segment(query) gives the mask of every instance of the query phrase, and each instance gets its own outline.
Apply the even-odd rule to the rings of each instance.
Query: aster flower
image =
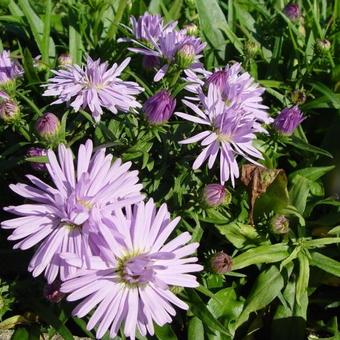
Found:
[[[18,183],[9,187],[15,192],[26,199],[35,202],[16,206],[8,206],[5,210],[21,217],[2,221],[1,226],[5,229],[15,229],[8,239],[17,242],[13,248],[25,250],[34,246],[40,244],[31,261],[28,269],[35,277],[44,272],[49,284],[57,278],[59,272],[62,281],[72,272],[72,268],[63,262],[59,257],[60,252],[69,252],[74,253],[81,257],[87,256],[92,253],[87,240],[91,241],[91,234],[97,232],[95,224],[104,212],[109,213],[124,206],[138,202],[143,198],[140,192],[142,185],[138,184],[137,171],[128,171],[132,163],[122,163],[119,158],[112,164],[112,155],[105,155],[105,149],[101,148],[92,157],[93,145],[89,139],[85,144],[79,147],[76,169],[74,164],[71,150],[60,144],[58,150],[59,162],[53,150],[47,150],[48,162],[46,166],[54,186],[48,185],[35,176],[29,175],[27,177],[33,185]]]
[[[239,170],[236,158],[239,155],[251,162],[257,164],[254,159],[263,158],[261,154],[253,145],[256,136],[255,135],[254,121],[239,108],[236,104],[227,107],[221,99],[220,92],[216,85],[210,83],[207,97],[201,95],[201,101],[202,109],[198,106],[186,100],[182,100],[184,104],[194,111],[195,115],[191,115],[181,112],[175,112],[176,115],[186,120],[209,127],[206,130],[194,136],[180,142],[182,144],[188,144],[201,141],[203,149],[193,164],[193,169],[198,169],[208,158],[208,168],[211,169],[215,162],[219,153],[220,156],[220,181],[222,185],[230,178],[234,187],[235,179],[239,177]]]
[[[101,226],[106,228],[107,249],[105,261],[99,257],[93,257],[89,268],[80,270],[62,284],[61,291],[65,293],[70,293],[66,300],[72,301],[84,299],[74,310],[73,314],[81,318],[95,309],[87,325],[88,331],[98,325],[96,336],[101,339],[110,328],[110,338],[114,338],[123,323],[125,335],[134,340],[137,329],[142,336],[148,334],[154,335],[154,323],[162,326],[171,321],[176,312],[172,305],[188,310],[188,306],[171,291],[171,286],[188,287],[195,287],[199,285],[194,276],[187,273],[200,271],[204,268],[197,264],[197,257],[188,257],[198,248],[198,243],[186,244],[191,238],[190,234],[186,232],[181,234],[169,242],[165,243],[179,221],[178,217],[171,221],[167,207],[164,203],[157,212],[154,202],[150,199],[146,204],[141,202],[125,214],[121,211],[109,219],[104,218]],[[64,254],[65,261],[76,266],[82,267],[82,260],[69,254]],[[123,238],[117,242],[114,236],[117,230]]]
[[[151,97],[144,103],[143,108],[146,117],[148,121],[152,124],[161,124],[169,120],[173,113],[176,105],[176,99],[171,96],[167,90],[161,90]]]
[[[183,68],[197,70],[202,69],[202,65],[199,61],[199,58],[203,56],[200,54],[206,45],[199,38],[188,35],[185,30],[177,31],[173,29],[167,29],[156,39],[149,35],[149,41],[148,46],[142,46],[134,48],[129,48],[130,51],[144,55],[156,57],[163,61],[164,64],[155,75],[154,80],[157,81],[161,80],[165,76],[171,65],[175,63],[178,52],[183,60],[183,52],[187,56],[190,50],[190,62],[187,61]]]
[[[65,65],[64,68],[53,72],[56,75],[50,79],[46,85],[47,89],[43,95],[46,96],[58,96],[59,98],[51,104],[70,103],[76,112],[81,108],[89,108],[94,119],[98,122],[103,112],[103,107],[115,114],[119,111],[127,112],[131,109],[141,107],[141,104],[137,102],[135,96],[144,91],[137,83],[129,81],[122,81],[119,77],[122,72],[130,62],[130,58],[125,59],[121,65],[115,63],[110,69],[107,62],[101,63],[100,58],[94,61],[88,56],[86,65],[82,67],[75,65]]]
[[[268,124],[272,123],[273,119],[269,117],[267,111],[268,107],[262,104],[263,99],[262,96],[265,90],[256,83],[249,73],[242,70],[240,62],[232,65],[228,65],[223,69],[216,69],[213,73],[206,71],[203,74],[203,78],[198,74],[191,71],[186,71],[186,80],[190,83],[186,87],[187,90],[197,95],[198,98],[192,98],[195,100],[200,99],[199,97],[204,91],[204,87],[213,84],[217,87],[221,97],[227,107],[238,106],[249,118],[254,120],[254,126],[258,131],[265,132],[265,131],[261,126],[261,124]]]
[[[10,81],[15,80],[15,79],[23,74],[23,70],[21,66],[18,62],[11,59],[9,51],[3,50],[5,51],[0,52],[0,85],[2,85]]]
[[[273,125],[278,131],[286,135],[291,135],[294,131],[301,123],[305,118],[303,117],[302,113],[297,105],[292,107],[283,109],[280,113],[275,119]]]

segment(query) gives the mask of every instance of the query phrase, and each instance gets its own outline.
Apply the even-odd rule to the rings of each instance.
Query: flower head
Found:
[[[182,144],[188,144],[201,141],[201,145],[203,149],[193,164],[193,169],[198,169],[208,158],[208,169],[212,168],[219,153],[220,169],[220,181],[222,185],[230,178],[234,187],[235,179],[239,177],[239,169],[236,158],[239,155],[251,162],[257,164],[254,159],[263,158],[261,154],[253,145],[255,138],[256,127],[252,116],[247,115],[244,110],[235,104],[226,106],[221,97],[219,88],[212,84],[209,87],[207,96],[200,94],[202,110],[199,106],[183,99],[184,104],[194,111],[195,116],[180,112],[175,112],[176,115],[184,119],[207,127],[206,130],[180,142]]]
[[[204,96],[204,85],[208,86],[212,84],[216,86],[225,105],[228,108],[236,106],[243,111],[244,115],[253,120],[255,129],[261,132],[266,132],[261,126],[261,124],[270,124],[273,120],[270,116],[269,118],[267,111],[268,107],[262,104],[263,99],[262,96],[265,90],[257,84],[248,72],[244,72],[241,67],[241,64],[237,63],[230,66],[227,66],[223,69],[216,69],[213,73],[205,71],[203,74],[203,78],[194,72],[186,71],[186,80],[191,83],[185,88],[189,91],[195,93],[199,98],[203,92],[203,98]]]
[[[224,203],[228,199],[230,199],[230,194],[224,186],[220,184],[209,184],[204,187],[203,192],[203,200],[205,204],[209,207],[216,207]]]
[[[16,119],[20,117],[20,110],[18,105],[6,92],[0,91],[0,118],[6,122],[12,122],[16,120]]]
[[[163,18],[159,15],[152,15],[146,12],[146,13],[138,18],[138,21],[135,17],[131,17],[132,32],[135,38],[139,40],[143,40],[148,41],[152,38],[157,40],[163,30]]]
[[[329,40],[325,39],[317,39],[316,42],[315,48],[316,52],[322,55],[328,54],[326,53],[329,52],[331,48],[331,44]]]
[[[291,135],[294,131],[301,123],[305,118],[303,117],[302,113],[298,107],[299,106],[294,106],[292,107],[283,109],[280,113],[275,119],[273,125],[278,131],[286,135]]]
[[[284,13],[289,19],[294,20],[298,19],[301,15],[301,13],[299,5],[295,3],[290,3],[286,5],[283,10]]]
[[[285,234],[289,232],[289,220],[283,215],[276,215],[272,218],[271,222],[271,226],[272,230],[275,234]]]
[[[144,104],[143,108],[146,117],[148,121],[152,124],[161,124],[169,120],[173,113],[176,105],[176,99],[171,96],[167,90],[161,90],[147,100]]]
[[[142,336],[148,334],[154,335],[154,322],[161,326],[171,321],[176,312],[172,305],[185,309],[189,309],[187,305],[182,301],[170,290],[171,286],[190,287],[198,287],[196,277],[187,273],[201,271],[203,266],[197,265],[197,257],[189,257],[198,247],[198,243],[186,244],[191,238],[188,232],[179,235],[169,242],[165,243],[179,221],[179,217],[171,221],[165,203],[157,210],[153,201],[149,200],[146,204],[141,202],[125,214],[121,211],[109,219],[103,219],[102,227],[106,229],[107,246],[102,245],[100,249],[105,250],[105,261],[99,257],[92,258],[88,269],[79,270],[74,276],[62,284],[61,291],[70,294],[67,299],[71,301],[84,299],[72,313],[81,318],[94,309],[86,328],[90,330],[98,325],[96,337],[101,338],[110,328],[110,337],[114,339],[123,322],[124,334],[134,340],[137,329]],[[81,267],[83,263],[77,258],[65,253],[64,258],[70,264]],[[118,231],[123,236],[119,241],[115,240],[114,234]]]
[[[40,157],[45,156],[47,155],[47,151],[44,149],[37,147],[31,147],[27,152],[26,156],[29,157]],[[31,162],[31,168],[37,171],[46,171],[47,169],[45,163],[35,162]]]
[[[35,125],[35,129],[38,135],[44,139],[50,141],[54,139],[59,133],[60,129],[60,121],[58,117],[54,114],[50,112],[48,112],[38,119]]]
[[[19,76],[23,75],[23,70],[21,66],[18,62],[11,59],[9,51],[3,50],[5,51],[0,52],[0,85],[2,85],[10,81],[14,80]]]
[[[31,261],[28,269],[35,277],[44,272],[48,283],[52,283],[59,275],[62,281],[72,272],[72,268],[61,260],[59,256],[60,252],[70,252],[82,257],[92,254],[91,242],[99,232],[96,226],[97,221],[104,212],[108,214],[120,208],[140,201],[143,197],[140,192],[142,185],[138,184],[137,171],[128,171],[131,163],[122,164],[119,158],[112,164],[112,155],[105,155],[105,149],[101,148],[92,157],[93,145],[89,139],[84,145],[80,145],[78,153],[76,169],[74,165],[72,151],[63,145],[58,146],[58,158],[52,150],[47,151],[48,162],[46,166],[54,186],[48,185],[35,176],[30,175],[26,176],[33,185],[20,183],[9,186],[12,190],[26,199],[35,202],[16,206],[8,206],[5,210],[21,217],[2,221],[1,226],[5,229],[15,229],[8,239],[17,242],[13,247],[24,250],[40,244]]]
[[[60,55],[59,54],[58,60],[58,64],[63,67],[67,65],[71,65],[72,63],[72,58],[69,54],[65,53]]]
[[[141,107],[141,104],[137,102],[135,96],[144,90],[135,82],[121,80],[119,76],[129,63],[130,58],[125,59],[121,65],[115,64],[109,69],[107,62],[101,64],[100,59],[94,61],[88,56],[86,65],[82,67],[75,65],[66,65],[64,68],[54,72],[55,76],[48,81],[47,88],[43,95],[46,96],[58,96],[59,98],[51,104],[59,104],[65,102],[70,103],[76,112],[81,108],[89,108],[95,120],[98,121],[103,113],[103,107],[115,114],[119,111],[126,112],[133,108]]]

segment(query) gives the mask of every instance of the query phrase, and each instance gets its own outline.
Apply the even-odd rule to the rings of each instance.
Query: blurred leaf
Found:
[[[196,0],[196,4],[200,22],[200,26],[202,30],[203,34],[206,38],[209,45],[211,45],[221,59],[224,59],[225,55],[225,40],[221,31],[221,30],[225,30],[228,25],[225,17],[219,5],[217,0]]]
[[[32,321],[28,319],[24,316],[20,315],[15,315],[13,316],[8,318],[1,322],[0,323],[0,330],[3,329],[11,329],[15,327],[16,325],[25,324],[30,324]]]
[[[202,321],[198,318],[196,317],[194,317],[190,319],[188,327],[188,340],[204,340],[204,329]]]
[[[340,277],[340,262],[333,259],[320,253],[316,252],[312,252],[311,256],[310,265],[315,266],[321,269],[322,270],[334,275],[338,277]]]
[[[316,154],[323,155],[330,158],[333,158],[332,154],[325,150],[312,145],[307,143],[296,137],[295,136],[291,136],[291,140],[289,141],[287,141],[287,143],[299,149],[310,152]]]
[[[299,272],[296,285],[296,301],[298,305],[300,305],[304,295],[307,291],[309,280],[310,271],[309,268],[309,260],[307,256],[304,252],[300,252],[298,255],[299,265]]]
[[[155,324],[154,326],[156,335],[159,340],[177,340],[177,336],[176,335],[172,329],[170,325],[167,324],[163,326],[159,326]]]
[[[252,289],[248,297],[245,302],[245,307],[238,319],[237,319],[235,327],[236,329],[243,323],[248,320],[250,314],[265,307],[273,301],[277,297],[284,285],[284,281],[279,270],[275,266],[271,266],[269,269],[262,271],[256,280]]]
[[[297,170],[289,174],[289,180],[294,181],[294,178],[298,175],[302,176],[307,179],[313,181],[315,181],[329,172],[335,168],[335,166],[327,166],[323,167],[311,167]]]

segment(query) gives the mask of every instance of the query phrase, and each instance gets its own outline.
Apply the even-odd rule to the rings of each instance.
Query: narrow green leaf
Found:
[[[170,325],[167,324],[161,327],[157,325],[155,325],[155,331],[156,337],[160,340],[177,340],[177,336],[176,335],[172,329]]]
[[[298,175],[300,175],[308,179],[308,180],[315,181],[323,176],[327,173],[331,171],[336,167],[334,166],[327,166],[323,167],[312,167],[301,169],[298,170],[291,173],[290,172],[289,179],[293,181],[294,181],[294,178]]]
[[[208,327],[212,330],[218,331],[226,335],[230,335],[226,328],[213,316],[207,308],[206,304],[204,303],[200,297],[194,290],[189,289],[186,291],[189,299],[188,304],[189,302],[191,312],[196,316]]]
[[[251,265],[257,264],[268,263],[272,263],[281,261],[290,255],[288,250],[289,248],[286,244],[280,243],[279,244],[269,245],[265,245],[250,249],[247,251],[233,258],[232,270],[238,270]]]
[[[204,329],[202,321],[198,318],[197,317],[193,317],[189,322],[188,329],[188,340],[204,340]]]
[[[196,4],[200,22],[200,26],[202,30],[203,34],[206,38],[209,45],[211,45],[221,59],[224,59],[225,55],[225,40],[223,35],[221,31],[226,29],[227,23],[226,19],[219,5],[217,0],[196,0]]]
[[[316,252],[312,252],[311,256],[312,258],[310,262],[311,265],[319,268],[329,273],[338,277],[340,277],[340,262],[333,259],[320,253]]]
[[[304,151],[307,151],[312,153],[317,154],[323,155],[330,158],[333,158],[332,154],[325,150],[312,145],[305,142],[298,138],[294,136],[292,136],[290,141],[287,141],[287,144],[289,144],[295,147]]]
[[[291,204],[296,207],[296,208],[299,212],[299,213],[303,214],[305,210],[308,196],[310,191],[310,181],[304,177],[300,175],[296,175],[294,180],[294,184],[291,187],[289,192],[289,196]]]
[[[248,320],[250,314],[265,307],[273,301],[277,297],[284,285],[284,281],[279,270],[274,266],[272,266],[268,269],[263,271],[258,277],[245,303],[245,307],[241,314],[237,320],[235,327],[236,329],[246,321]]]
[[[299,273],[296,285],[296,301],[298,305],[301,305],[302,298],[304,294],[306,294],[308,286],[309,280],[310,271],[309,266],[309,260],[306,254],[302,252],[301,251],[298,255],[299,265]]]
[[[51,20],[52,8],[52,4],[51,0],[47,0],[46,2],[46,6],[44,22],[44,26],[42,40],[42,61],[47,64],[49,64],[49,59],[50,39]]]

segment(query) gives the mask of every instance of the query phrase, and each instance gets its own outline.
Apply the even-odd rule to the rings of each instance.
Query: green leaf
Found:
[[[269,304],[277,297],[284,285],[284,281],[279,270],[274,266],[272,266],[268,269],[263,271],[258,277],[255,282],[249,295],[245,303],[245,307],[238,319],[235,326],[236,329],[246,321],[248,320],[250,313],[251,313],[264,308]]]
[[[230,335],[226,328],[215,318],[207,308],[206,304],[204,303],[200,297],[194,290],[190,289],[186,290],[189,299],[188,304],[189,302],[191,312],[196,316],[208,327],[213,331],[217,331],[229,336]]]
[[[20,327],[15,330],[16,331],[12,334],[11,339],[12,340],[30,340],[30,335],[27,329],[22,327]]]
[[[190,319],[188,327],[188,340],[204,340],[204,329],[202,321],[198,318],[196,317],[194,317]]]
[[[304,252],[300,252],[298,255],[299,265],[299,273],[296,285],[296,301],[298,305],[301,305],[301,302],[304,295],[307,291],[309,280],[310,271],[309,266],[309,260],[307,256]]]
[[[226,225],[214,225],[220,232],[223,235],[237,248],[241,248],[248,244],[254,244],[258,243],[259,239],[259,235],[254,227],[252,226],[236,222],[233,222]]]
[[[310,261],[310,265],[315,266],[329,273],[338,277],[340,277],[340,262],[326,256],[320,253],[316,252],[312,252],[311,256],[312,258]]]
[[[47,64],[49,64],[49,60],[50,40],[50,34],[51,22],[52,6],[52,2],[51,0],[47,0],[46,5],[44,23],[43,33],[42,40],[42,61]]]
[[[156,335],[159,340],[177,340],[177,336],[176,335],[172,329],[171,326],[167,324],[163,326],[162,327],[155,324],[154,326]]]
[[[310,181],[304,177],[300,175],[296,175],[294,179],[294,183],[291,187],[289,194],[291,204],[296,207],[297,210],[302,214],[304,213],[306,206],[307,200],[310,190]]]
[[[323,167],[312,167],[301,169],[298,170],[293,172],[289,175],[289,179],[294,182],[294,178],[298,175],[302,176],[312,181],[315,181],[326,174],[327,173],[331,171],[336,167],[334,166],[327,166]]]
[[[323,149],[317,147],[307,143],[300,139],[294,136],[291,136],[291,140],[288,140],[286,143],[291,145],[295,147],[304,151],[307,151],[312,153],[327,156],[325,157],[333,158],[333,155],[327,151]]]
[[[70,21],[69,28],[69,52],[73,63],[78,64],[80,64],[82,60],[83,45],[79,27],[78,18],[77,13],[73,10],[69,10],[69,23]]]
[[[303,241],[303,246],[306,248],[312,248],[319,247],[317,248],[323,247],[330,244],[336,244],[340,243],[340,237],[336,237],[326,238],[327,237],[323,238],[315,239],[311,240]]]
[[[199,17],[200,22],[200,26],[205,37],[209,45],[211,45],[221,59],[224,59],[225,55],[225,40],[221,30],[225,30],[227,26],[227,22],[225,17],[219,5],[217,0],[196,0],[196,5]]]
[[[247,251],[233,258],[232,270],[238,270],[251,265],[257,264],[268,263],[272,263],[281,261],[290,255],[288,250],[289,248],[286,244],[280,243],[279,244],[269,245],[265,245],[250,249]]]

